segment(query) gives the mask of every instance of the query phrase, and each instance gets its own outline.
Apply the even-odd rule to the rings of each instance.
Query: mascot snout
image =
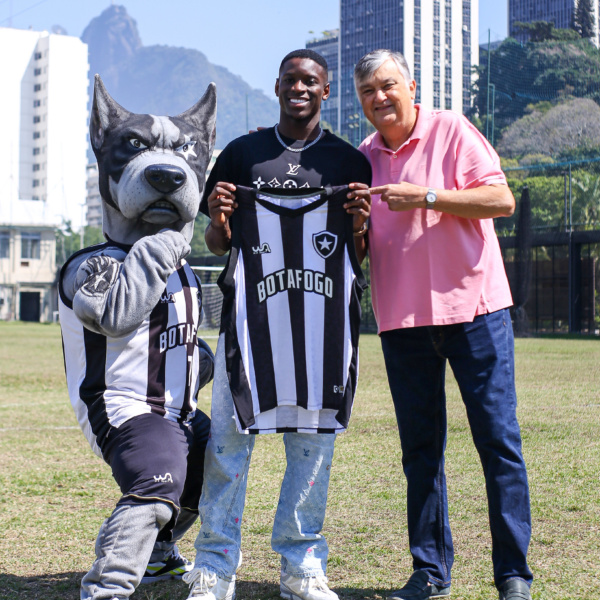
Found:
[[[163,164],[154,164],[147,167],[144,171],[145,178],[152,187],[162,193],[169,194],[180,188],[186,181],[187,177],[184,170],[176,166]]]

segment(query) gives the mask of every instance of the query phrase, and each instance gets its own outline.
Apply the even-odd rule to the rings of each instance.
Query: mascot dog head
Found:
[[[131,113],[114,101],[107,92],[100,78],[96,74],[93,104],[90,122],[90,141],[98,163],[100,193],[103,200],[103,232],[109,240],[128,245],[145,236],[154,234],[164,228],[174,229],[182,233],[189,243],[192,237],[194,222],[205,183],[205,173],[213,151],[216,132],[216,86],[211,82],[200,102],[177,117],[157,116]]]

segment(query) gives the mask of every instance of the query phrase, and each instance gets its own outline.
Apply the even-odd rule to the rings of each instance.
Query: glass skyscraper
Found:
[[[323,56],[327,62],[329,75],[330,87],[330,95],[329,99],[322,103],[321,116],[321,120],[329,124],[332,128],[334,132],[339,131],[338,115],[339,99],[338,91],[339,87],[338,66],[339,68],[339,29],[324,31],[322,37],[316,38],[307,42],[306,48],[314,50]]]
[[[406,58],[417,85],[416,101],[432,109],[448,109],[463,113],[471,106],[472,67],[478,63],[478,0],[340,0],[340,94],[338,112],[339,131],[349,137],[352,143],[357,144],[366,136],[367,128],[354,90],[353,70],[357,61],[366,53],[379,48],[386,48],[402,52]]]

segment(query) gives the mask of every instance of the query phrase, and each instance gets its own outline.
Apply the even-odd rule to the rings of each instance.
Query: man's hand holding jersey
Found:
[[[234,184],[226,182],[217,182],[207,199],[210,222],[205,232],[205,241],[210,251],[217,255],[223,255],[227,253],[231,246],[231,231],[229,225],[229,219],[238,205],[235,201],[235,193],[236,187]]]

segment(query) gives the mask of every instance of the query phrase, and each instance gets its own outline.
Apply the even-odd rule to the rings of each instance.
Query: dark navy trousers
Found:
[[[517,403],[514,378],[514,342],[509,310],[503,309],[493,313],[478,316],[470,323],[400,329],[381,333],[382,347],[400,434],[403,467],[407,482],[407,511],[409,542],[415,570],[425,570],[434,583],[450,586],[453,558],[453,546],[449,522],[444,457],[447,435],[445,380],[446,360],[450,365],[461,392],[474,442],[482,464],[487,493],[495,583],[498,587],[508,579],[518,577],[531,583],[532,577],[526,558],[531,532],[530,504],[526,469],[522,453],[520,431],[516,415]]]

